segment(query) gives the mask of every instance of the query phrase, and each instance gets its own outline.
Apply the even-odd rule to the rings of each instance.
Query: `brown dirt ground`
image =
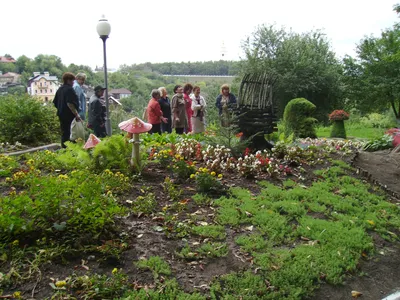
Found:
[[[384,188],[391,192],[395,193],[398,198],[400,194],[400,153],[391,153],[388,149],[383,151],[369,152],[361,152],[355,157],[353,165],[357,168],[363,170],[367,173],[366,175],[370,181],[376,182]]]
[[[89,260],[89,254],[84,254],[80,257],[71,258],[65,264],[50,264],[42,270],[42,279],[39,283],[31,282],[17,288],[26,296],[33,294],[34,299],[43,299],[51,294],[50,278],[63,279],[74,271],[83,274],[88,273],[80,267],[82,259],[86,260],[85,265],[89,267],[91,273],[110,274],[114,267],[121,268],[128,274],[132,282],[136,282],[140,285],[152,286],[153,280],[151,272],[139,269],[132,263],[143,257],[148,257],[152,255],[162,256],[171,266],[173,275],[186,292],[196,289],[206,292],[212,279],[218,276],[232,272],[252,268],[251,259],[240,253],[237,245],[233,242],[236,235],[240,233],[227,228],[227,239],[229,250],[227,257],[216,259],[207,258],[194,262],[185,261],[176,257],[175,253],[185,245],[182,239],[167,238],[164,232],[158,232],[154,230],[155,226],[163,225],[163,221],[156,218],[132,216],[122,220],[124,230],[129,236],[129,248],[124,252],[120,261],[96,262],[97,258]],[[344,283],[339,286],[332,286],[328,284],[322,283],[320,289],[316,290],[312,300],[327,299],[352,299],[351,291],[356,290],[363,293],[360,299],[381,299],[400,288],[400,243],[390,243],[382,239],[377,235],[371,232],[376,244],[376,254],[371,257],[365,258],[360,262],[358,271],[353,274],[348,274]],[[370,179],[388,187],[392,191],[400,193],[400,177],[399,160],[400,154],[394,158],[388,152],[360,153],[354,161],[354,167],[362,169],[371,174]],[[155,193],[161,207],[169,203],[161,185],[164,178],[171,174],[164,170],[154,168],[145,170],[143,180],[132,191],[129,197],[134,198],[141,194],[140,189],[148,186]],[[254,179],[245,179],[234,175],[229,178],[224,179],[224,184],[230,186],[236,185],[247,188],[256,194],[260,190]],[[198,220],[210,221],[214,212],[212,208],[208,206],[199,207],[193,203],[189,203],[187,214],[197,213]],[[183,198],[189,198],[196,193],[190,183],[182,182]],[[201,240],[201,237],[191,237],[190,242]],[[179,217],[184,221],[188,216],[184,215]],[[400,199],[393,198],[394,202],[400,203]]]

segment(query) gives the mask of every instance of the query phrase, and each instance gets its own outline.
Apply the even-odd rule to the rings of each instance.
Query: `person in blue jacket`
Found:
[[[86,74],[82,73],[78,73],[75,77],[75,80],[73,86],[74,90],[78,97],[79,101],[79,114],[82,120],[85,120],[86,116],[86,108],[87,104],[86,101],[86,96],[82,87],[86,80]]]

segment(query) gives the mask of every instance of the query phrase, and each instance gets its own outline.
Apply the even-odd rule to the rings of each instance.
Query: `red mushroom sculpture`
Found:
[[[139,136],[140,133],[144,133],[150,131],[152,128],[152,124],[146,123],[144,122],[140,119],[136,117],[133,118],[122,122],[118,125],[120,129],[134,135],[133,136],[132,158],[131,163],[134,165],[139,166],[140,161],[139,148],[140,143]]]
[[[84,149],[88,149],[93,148],[99,143],[101,142],[101,140],[93,134],[90,134],[88,139],[84,146],[83,147]]]

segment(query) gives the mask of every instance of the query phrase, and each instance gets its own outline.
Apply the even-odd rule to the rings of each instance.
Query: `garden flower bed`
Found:
[[[68,149],[55,152],[44,151],[16,157],[0,156],[0,190],[2,194],[0,216],[0,294],[16,298],[93,299],[301,299],[312,296],[321,285],[338,285],[348,277],[361,275],[360,263],[375,259],[379,253],[397,245],[400,225],[399,208],[388,200],[383,192],[359,179],[348,163],[361,144],[345,141],[302,139],[290,145],[278,143],[273,151],[252,152],[249,148],[239,157],[233,155],[231,149],[191,138],[146,137],[142,144],[143,164],[132,170],[129,164],[131,146],[123,137],[115,136],[103,141],[91,152],[84,151],[81,144],[70,144]]]

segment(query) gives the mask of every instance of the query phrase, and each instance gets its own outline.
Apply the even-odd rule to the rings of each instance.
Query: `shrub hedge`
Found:
[[[25,145],[37,145],[44,144],[58,140],[60,127],[55,108],[51,105],[45,105],[37,99],[25,94],[26,95],[14,95],[0,96],[0,142],[7,142],[12,143],[19,142]]]
[[[291,100],[286,106],[284,112],[284,130],[286,137],[293,133],[295,137],[306,138],[306,137],[315,138],[316,136],[316,132],[314,126],[316,124],[317,120],[311,116],[315,113],[316,106],[305,98],[297,98]]]

